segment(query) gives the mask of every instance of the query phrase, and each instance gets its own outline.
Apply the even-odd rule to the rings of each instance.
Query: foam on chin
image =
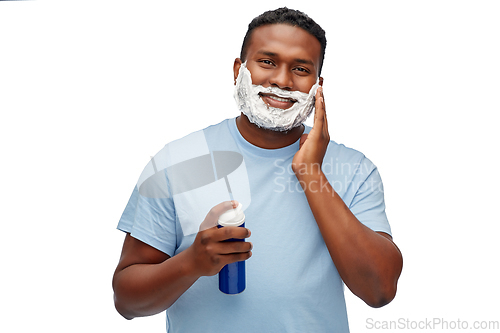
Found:
[[[315,95],[316,91],[319,86],[319,79],[311,88],[308,94],[298,91],[287,91],[274,87],[265,87],[252,84],[251,75],[244,62],[240,67],[234,91],[234,97],[240,111],[248,117],[249,121],[263,128],[278,131],[287,131],[302,124],[313,111],[315,103]],[[266,104],[260,96],[261,93],[266,94],[274,94],[280,97],[289,98],[296,100],[292,107],[285,109],[274,108]]]

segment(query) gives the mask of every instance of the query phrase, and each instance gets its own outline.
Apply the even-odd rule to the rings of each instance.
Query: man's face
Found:
[[[284,24],[272,24],[259,27],[253,31],[246,55],[247,67],[251,74],[252,84],[266,87],[273,86],[284,90],[297,91],[307,93],[316,82],[318,76],[321,53],[321,46],[318,40],[312,35],[300,28]],[[266,104],[272,107],[283,109],[288,109],[293,105],[293,101],[279,98],[272,94],[264,94],[260,96]],[[236,80],[241,63],[238,58],[234,67],[234,76]]]

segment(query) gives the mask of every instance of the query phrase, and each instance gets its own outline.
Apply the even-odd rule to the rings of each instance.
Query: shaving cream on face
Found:
[[[234,97],[240,111],[248,117],[249,121],[260,127],[276,131],[287,131],[302,124],[313,111],[315,103],[315,95],[316,91],[319,86],[319,80],[312,86],[308,94],[298,91],[288,91],[273,87],[264,87],[260,85],[253,85],[250,72],[246,67],[246,62],[240,66],[234,92]],[[279,97],[286,98],[290,98],[297,101],[288,109],[283,109],[271,107],[264,102],[260,95],[261,93],[268,94],[273,94]]]

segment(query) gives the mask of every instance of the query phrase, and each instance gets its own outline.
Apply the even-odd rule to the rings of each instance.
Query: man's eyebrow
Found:
[[[296,58],[294,61],[301,64],[305,64],[309,65],[314,66],[314,62],[308,59]],[[279,56],[279,54],[278,53],[262,50],[261,50],[256,53],[264,55],[266,56],[275,57]]]
[[[278,56],[278,54],[273,52],[261,50],[261,51],[256,52],[259,54],[260,54],[273,57]]]
[[[314,64],[311,60],[305,59],[295,58],[297,59],[294,59],[295,62],[303,64],[307,64],[313,66],[314,66]]]

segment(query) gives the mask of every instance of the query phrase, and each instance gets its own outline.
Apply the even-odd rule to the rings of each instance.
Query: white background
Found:
[[[385,185],[387,211],[395,239],[405,258],[397,298],[385,308],[372,309],[346,291],[351,332],[369,332],[367,322],[408,320],[416,322],[438,318],[449,322],[500,321],[498,305],[499,201],[498,112],[500,108],[500,3],[496,1],[272,1],[175,1],[40,1],[0,2],[1,222],[1,295],[3,332],[29,332],[43,328],[55,332],[164,332],[164,314],[126,321],[114,311],[111,278],[119,257],[124,234],[114,229],[143,167],[164,144],[191,132],[237,115],[233,98],[233,60],[237,57],[249,21],[263,11],[284,5],[306,12],[326,30],[328,42],[323,75],[331,139],[362,151],[378,166]]]

